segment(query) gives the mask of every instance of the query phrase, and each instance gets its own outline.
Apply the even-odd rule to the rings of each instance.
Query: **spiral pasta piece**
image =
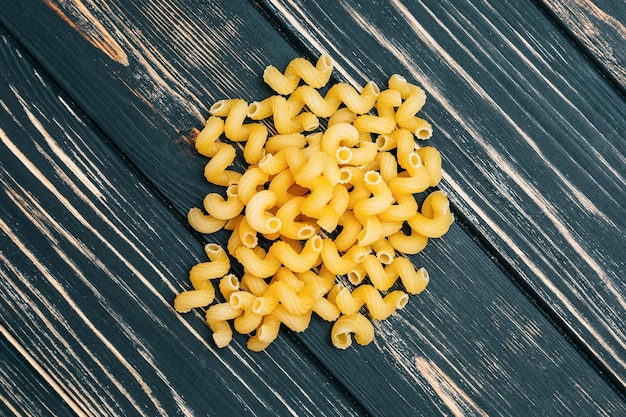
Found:
[[[326,100],[333,99],[340,99],[350,111],[358,115],[367,113],[373,108],[380,93],[380,90],[374,82],[369,82],[362,90],[360,94],[350,85],[345,83],[338,83],[333,85],[329,90],[325,97]]]
[[[435,238],[440,237],[447,232],[454,219],[452,213],[449,208],[449,202],[444,192],[438,190],[433,192],[427,196],[422,205],[422,212],[418,213],[407,221],[411,229],[424,236],[431,238]]]
[[[405,290],[411,294],[419,294],[426,288],[429,282],[429,275],[425,268],[422,267],[416,270],[410,260],[404,257],[396,257],[391,264],[385,267],[385,271],[396,280],[399,277]]]
[[[279,134],[293,134],[316,129],[319,125],[319,120],[314,114],[306,112],[292,117],[289,104],[285,98],[281,96],[272,96],[260,102],[251,103],[248,109],[247,116],[255,120],[261,120],[273,115],[274,126]]]
[[[352,339],[351,334],[354,334],[354,340],[361,345],[366,345],[372,342],[374,338],[374,329],[372,324],[366,317],[359,313],[355,313],[341,316],[335,321],[331,331],[331,341],[336,348],[345,349],[349,347],[352,343]]]
[[[212,337],[217,347],[222,348],[226,346],[231,342],[233,333],[228,320],[231,320],[239,316],[242,312],[242,310],[236,309],[226,302],[212,305],[208,308],[205,315],[205,319],[208,325],[213,332]]]
[[[206,212],[214,218],[222,220],[228,220],[233,218],[240,214],[244,207],[244,205],[238,197],[237,186],[233,185],[226,189],[227,199],[225,200],[219,193],[211,193],[207,194],[203,201],[203,205]]]
[[[331,59],[328,55],[322,54],[314,67],[308,60],[301,58],[296,58],[289,62],[283,74],[274,66],[268,66],[263,73],[263,79],[271,88],[279,94],[286,95],[290,94],[296,89],[301,79],[307,84],[314,88],[321,88],[329,81],[333,67],[333,63]]]
[[[390,292],[384,298],[374,286],[366,284],[360,285],[351,292],[348,288],[342,287],[341,284],[336,284],[341,287],[335,298],[335,303],[342,314],[352,314],[358,312],[362,306],[366,306],[372,318],[376,320],[385,320],[398,309],[403,308],[408,301],[408,295],[402,291],[398,290]]]
[[[319,235],[315,235],[307,241],[305,245],[299,253],[287,243],[283,241],[277,241],[272,244],[270,251],[282,264],[292,271],[297,272],[303,272],[312,268],[317,265],[323,245],[322,239]]]
[[[257,297],[252,293],[245,291],[236,291],[231,294],[229,301],[230,306],[234,309],[240,310],[241,312],[238,316],[234,318],[233,326],[238,333],[245,334],[252,332],[259,326],[263,318],[263,316],[257,314],[253,311],[252,306]]]
[[[329,271],[336,275],[344,275],[355,268],[358,264],[363,262],[366,256],[371,252],[371,248],[366,246],[353,246],[345,254],[340,255],[335,243],[331,239],[327,238],[323,240],[323,247],[321,252],[321,256],[325,266]]]
[[[218,231],[222,229],[226,224],[226,220],[216,218],[212,216],[204,214],[201,209],[197,208],[191,208],[188,213],[187,218],[189,224],[197,231],[204,234],[210,234]]]
[[[238,183],[238,182],[241,177],[240,173],[227,169],[233,162],[236,156],[235,148],[231,145],[222,143],[217,143],[216,146],[217,151],[205,166],[204,173],[205,178],[210,182],[217,185],[228,186]]]
[[[255,299],[252,305],[252,311],[257,314],[262,315],[266,315],[272,312],[277,307],[279,303],[290,313],[296,315],[303,315],[311,310],[316,300],[322,297],[324,293],[324,288],[318,282],[312,282],[305,284],[301,291],[296,291],[293,287],[282,281],[275,281],[270,284],[268,288],[262,296]]]
[[[247,221],[251,227],[260,233],[267,234],[277,233],[280,229],[282,224],[280,218],[273,215],[267,210],[275,206],[276,202],[276,196],[272,191],[264,190],[256,193],[249,201],[246,207],[246,211],[245,216]]]
[[[405,78],[397,74],[395,74],[390,77],[388,84],[389,88],[400,92],[404,101],[400,106],[396,112],[396,120],[400,126],[409,130],[414,133],[417,138],[424,140],[430,138],[432,134],[432,126],[425,120],[415,116],[423,107],[426,100],[426,96],[423,90],[417,86],[407,82]]]

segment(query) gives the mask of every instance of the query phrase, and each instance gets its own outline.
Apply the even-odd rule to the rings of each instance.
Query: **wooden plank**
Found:
[[[564,30],[570,33],[575,42],[587,51],[590,58],[597,62],[605,75],[613,80],[624,95],[626,91],[626,6],[622,0],[580,0],[574,1],[544,0],[539,2],[561,26]]]
[[[171,308],[173,297],[186,287],[188,267],[207,258],[201,254],[202,243],[189,232],[179,215],[173,214],[145,181],[104,140],[70,100],[22,52],[4,33],[0,33],[0,190],[0,321],[24,356],[36,362],[51,385],[46,389],[32,393],[25,389],[42,383],[32,371],[12,375],[13,380],[3,387],[15,389],[0,402],[28,416],[55,412],[55,402],[43,402],[50,388],[60,387],[78,415],[260,415],[358,415],[363,413],[335,380],[318,367],[318,362],[303,353],[298,343],[286,337],[279,350],[251,356],[241,339],[229,349],[219,350],[209,343],[210,333],[199,314],[182,316]],[[21,364],[12,362],[0,374],[4,380]],[[37,404],[50,408],[31,413]],[[2,364],[11,360],[3,355]]]
[[[296,338],[321,362],[371,414],[401,415],[451,413],[509,415],[518,413],[558,415],[571,414],[617,414],[624,411],[624,400],[537,308],[461,225],[457,223],[446,238],[433,243],[426,254],[414,258],[415,264],[424,264],[432,271],[433,281],[428,293],[412,299],[408,306],[390,321],[378,324],[377,344],[341,352],[332,349],[328,340],[329,325],[314,319],[311,328]],[[256,11],[221,1],[207,11],[184,4],[172,9],[171,3],[132,5],[109,2],[88,8],[115,41],[116,48],[97,49],[85,38],[86,26],[79,33],[52,9],[36,5],[28,9],[10,4],[3,20],[8,28],[37,57],[107,135],[182,214],[208,190],[199,176],[191,178],[203,165],[184,140],[174,142],[211,103],[219,98],[243,95],[248,100],[262,97],[270,92],[260,84],[259,75],[267,64],[285,62],[304,52],[293,49]],[[144,99],[148,85],[163,95],[159,105]],[[187,93],[188,107],[181,105],[179,96],[167,95],[173,91]],[[32,28],[25,32],[18,24],[28,13]],[[112,50],[123,51],[126,59],[111,60]],[[269,351],[283,351],[284,336]],[[176,31],[158,30],[185,21]],[[77,22],[85,21],[67,11]],[[208,64],[199,69],[197,61]],[[194,359],[203,355],[196,350]],[[181,85],[188,90],[173,89]]]
[[[45,371],[43,376],[37,371],[38,365],[35,361],[27,361],[19,344],[15,346],[13,337],[0,327],[0,415],[14,415],[49,416],[74,416],[75,414],[65,401],[66,399],[62,388],[58,386],[51,387]]]
[[[626,330],[623,325],[626,306],[624,280],[626,227],[624,202],[626,195],[626,103],[552,23],[530,3],[470,2],[444,1],[434,5],[396,1],[386,3],[362,2],[357,6],[346,2],[322,6],[312,1],[267,0],[267,14],[277,16],[277,23],[292,32],[311,56],[325,50],[337,59],[341,78],[362,86],[370,78],[383,85],[391,72],[399,72],[424,87],[429,98],[423,114],[436,127],[431,143],[441,150],[445,160],[443,187],[450,195],[461,217],[481,236],[481,240],[500,257],[524,286],[581,348],[598,361],[597,365],[623,389],[626,379]]]

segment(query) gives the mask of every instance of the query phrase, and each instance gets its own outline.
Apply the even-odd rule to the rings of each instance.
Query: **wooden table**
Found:
[[[0,415],[341,415],[404,416],[415,415],[626,416],[626,133],[626,4],[619,0],[456,1],[324,1],[260,0],[255,2],[146,0],[1,0],[0,5],[0,182],[0,331]],[[314,316],[308,330],[299,334],[284,328],[271,346],[260,354],[246,350],[247,336],[237,335],[226,349],[215,348],[201,311],[180,315],[171,308],[175,295],[188,288],[189,267],[204,260],[204,242],[225,243],[228,234],[200,235],[187,226],[186,212],[214,189],[201,175],[206,160],[194,150],[191,129],[202,127],[209,107],[218,99],[240,97],[250,102],[272,94],[260,76],[268,64],[283,68],[295,57],[317,58],[324,51],[336,62],[333,82],[345,81],[358,88],[371,79],[382,87],[394,72],[423,87],[429,97],[422,114],[435,128],[429,143],[442,152],[444,176],[439,188],[449,195],[456,220],[447,234],[410,259],[431,272],[428,289],[387,320],[375,323],[376,339],[368,346],[336,350],[329,341],[330,324]]]

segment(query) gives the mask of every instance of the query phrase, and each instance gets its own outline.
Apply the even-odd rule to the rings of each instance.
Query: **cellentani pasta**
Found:
[[[421,144],[432,135],[432,125],[417,115],[426,102],[426,92],[396,73],[383,91],[372,81],[359,90],[343,82],[327,87],[333,67],[331,58],[323,54],[315,65],[303,58],[293,59],[283,72],[270,65],[262,78],[278,94],[250,103],[238,98],[221,100],[212,105],[204,128],[196,134],[196,151],[209,158],[203,173],[208,182],[224,188],[224,192],[207,193],[200,207],[189,209],[188,222],[199,233],[210,234],[223,230],[231,232],[225,247],[211,242],[204,247],[208,260],[192,267],[189,276],[192,288],[177,294],[173,306],[179,313],[206,307],[205,317],[216,345],[223,348],[231,342],[234,332],[250,335],[247,345],[253,352],[265,349],[277,338],[281,325],[295,332],[305,331],[314,315],[333,324],[329,337],[335,348],[346,349],[354,341],[363,346],[374,340],[373,320],[385,320],[408,303],[410,295],[420,294],[429,283],[429,273],[422,267],[417,269],[407,255],[414,255],[426,248],[429,239],[443,237],[454,220],[447,196],[435,188],[441,179],[442,157],[434,147]],[[230,169],[239,152],[248,166],[241,172]],[[231,269],[231,258],[244,268],[239,277]],[[217,286],[221,301],[214,304]]]

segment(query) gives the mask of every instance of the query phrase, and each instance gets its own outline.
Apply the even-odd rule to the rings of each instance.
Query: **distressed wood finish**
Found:
[[[356,415],[363,414],[329,375],[288,337],[281,343],[281,350],[251,356],[242,341],[220,351],[210,343],[210,333],[199,314],[183,317],[171,309],[172,298],[185,287],[189,266],[205,259],[201,242],[191,234],[180,216],[171,213],[147,182],[109,147],[91,124],[62,92],[24,57],[6,35],[0,33],[0,107],[0,186],[0,240],[3,246],[0,255],[0,318],[8,334],[23,346],[25,358],[35,362],[38,370],[80,415],[212,415],[218,411],[227,415],[247,414]],[[23,393],[24,406],[14,405],[25,414],[40,415],[28,406],[29,396]],[[30,400],[45,409],[44,396],[34,394]],[[13,377],[31,379],[27,374]]]
[[[621,0],[586,0],[566,1],[544,0],[540,2],[546,7],[571,35],[575,42],[588,50],[588,55],[602,67],[608,77],[613,78],[623,94],[626,94],[626,4]]]
[[[4,328],[0,326],[0,415],[6,416],[13,415],[50,416],[71,416],[75,415],[67,404],[67,400],[59,386],[52,381],[45,370],[40,369],[38,364]]]
[[[546,310],[622,389],[626,380],[625,272],[626,210],[623,204],[626,198],[626,103],[532,3],[470,2],[444,1],[431,6],[421,2],[340,2],[322,7],[316,2],[268,0],[265,7],[314,55],[326,50],[337,59],[341,77],[362,86],[368,78],[383,84],[391,72],[399,72],[423,86],[429,96],[424,113],[436,128],[431,142],[441,150],[445,160],[443,188],[450,195],[461,217]]]
[[[503,115],[495,118],[489,94],[463,90],[458,71],[475,62],[467,56],[434,79],[408,71],[400,49],[385,50],[386,37],[362,37],[354,20],[360,14],[330,9],[334,20],[310,6],[317,23],[297,28],[297,9],[264,9],[287,33],[279,32],[251,4],[244,7],[225,1],[199,5],[192,2],[62,1],[45,0],[27,7],[4,0],[2,22],[71,97],[55,91],[45,76],[32,74],[12,46],[4,48],[7,62],[18,65],[13,86],[1,95],[11,130],[5,130],[5,146],[20,150],[43,174],[35,179],[13,150],[0,156],[20,169],[2,174],[8,190],[2,196],[3,239],[10,241],[8,280],[32,305],[18,302],[14,291],[2,290],[3,316],[12,333],[45,368],[68,380],[68,391],[87,410],[153,415],[166,411],[243,414],[271,412],[299,414],[314,413],[377,415],[618,415],[626,413],[625,400],[590,361],[605,359],[585,356],[552,321],[562,313],[551,304],[538,309],[507,246],[497,243],[507,237],[522,252],[529,241],[514,232],[519,225],[493,215],[494,208],[476,198],[488,196],[499,204],[493,184],[498,183],[514,196],[530,172],[502,171],[487,157],[487,166],[468,157],[485,155],[484,141],[474,142],[487,127],[512,134],[511,126],[498,130]],[[376,323],[377,340],[369,346],[337,352],[329,343],[330,324],[315,319],[303,334],[284,332],[264,354],[246,353],[242,337],[225,350],[215,350],[200,314],[177,315],[169,308],[174,292],[187,287],[186,270],[201,258],[201,242],[183,225],[185,212],[212,189],[201,176],[204,159],[196,155],[187,136],[190,127],[200,127],[209,105],[219,98],[241,96],[250,101],[270,94],[259,78],[268,63],[281,65],[304,53],[311,57],[332,44],[341,77],[359,85],[366,77],[381,82],[394,70],[429,83],[428,117],[440,131],[433,143],[447,156],[446,190],[454,197],[459,220],[444,238],[433,242],[413,261],[430,269],[432,281],[427,292],[411,299],[407,307],[385,322]],[[23,321],[15,309],[44,310],[50,307],[50,315],[36,316],[40,322],[51,321],[56,325],[46,332]],[[61,363],[80,360],[74,367],[89,374],[76,376],[50,359],[49,349],[61,354]],[[59,148],[51,147],[24,109],[28,108]],[[581,169],[568,162],[552,167],[577,176]],[[339,19],[357,37],[348,42],[335,22]],[[382,12],[376,27],[401,22]],[[504,115],[515,120],[519,106],[501,107]],[[477,78],[473,88],[489,88],[490,79]],[[438,70],[432,61],[446,56],[425,57],[428,71]],[[542,269],[540,265],[521,270],[525,278]],[[452,55],[463,49],[453,42],[445,45]],[[226,236],[221,232],[207,238],[222,244]],[[45,187],[41,177],[55,185],[58,194]],[[488,109],[478,127],[476,111]],[[506,213],[518,213],[519,206],[509,203]],[[17,186],[25,181],[33,186],[34,193]],[[77,220],[76,212],[89,220],[90,228]],[[508,153],[498,163],[519,160]],[[54,331],[60,332],[63,346],[57,347]],[[42,287],[32,285],[26,278],[37,277]],[[584,166],[604,176],[603,167]],[[315,34],[322,27],[333,39]],[[476,183],[487,177],[494,181],[485,186]],[[570,61],[578,65],[584,60],[578,55]],[[492,226],[505,222],[504,233]],[[459,37],[468,34],[451,25]],[[103,378],[94,384],[91,372]],[[46,195],[46,206],[35,204]],[[452,138],[467,147],[459,150]],[[100,356],[112,360],[105,367]],[[413,44],[422,39],[413,32]],[[584,344],[594,341],[583,334]]]

